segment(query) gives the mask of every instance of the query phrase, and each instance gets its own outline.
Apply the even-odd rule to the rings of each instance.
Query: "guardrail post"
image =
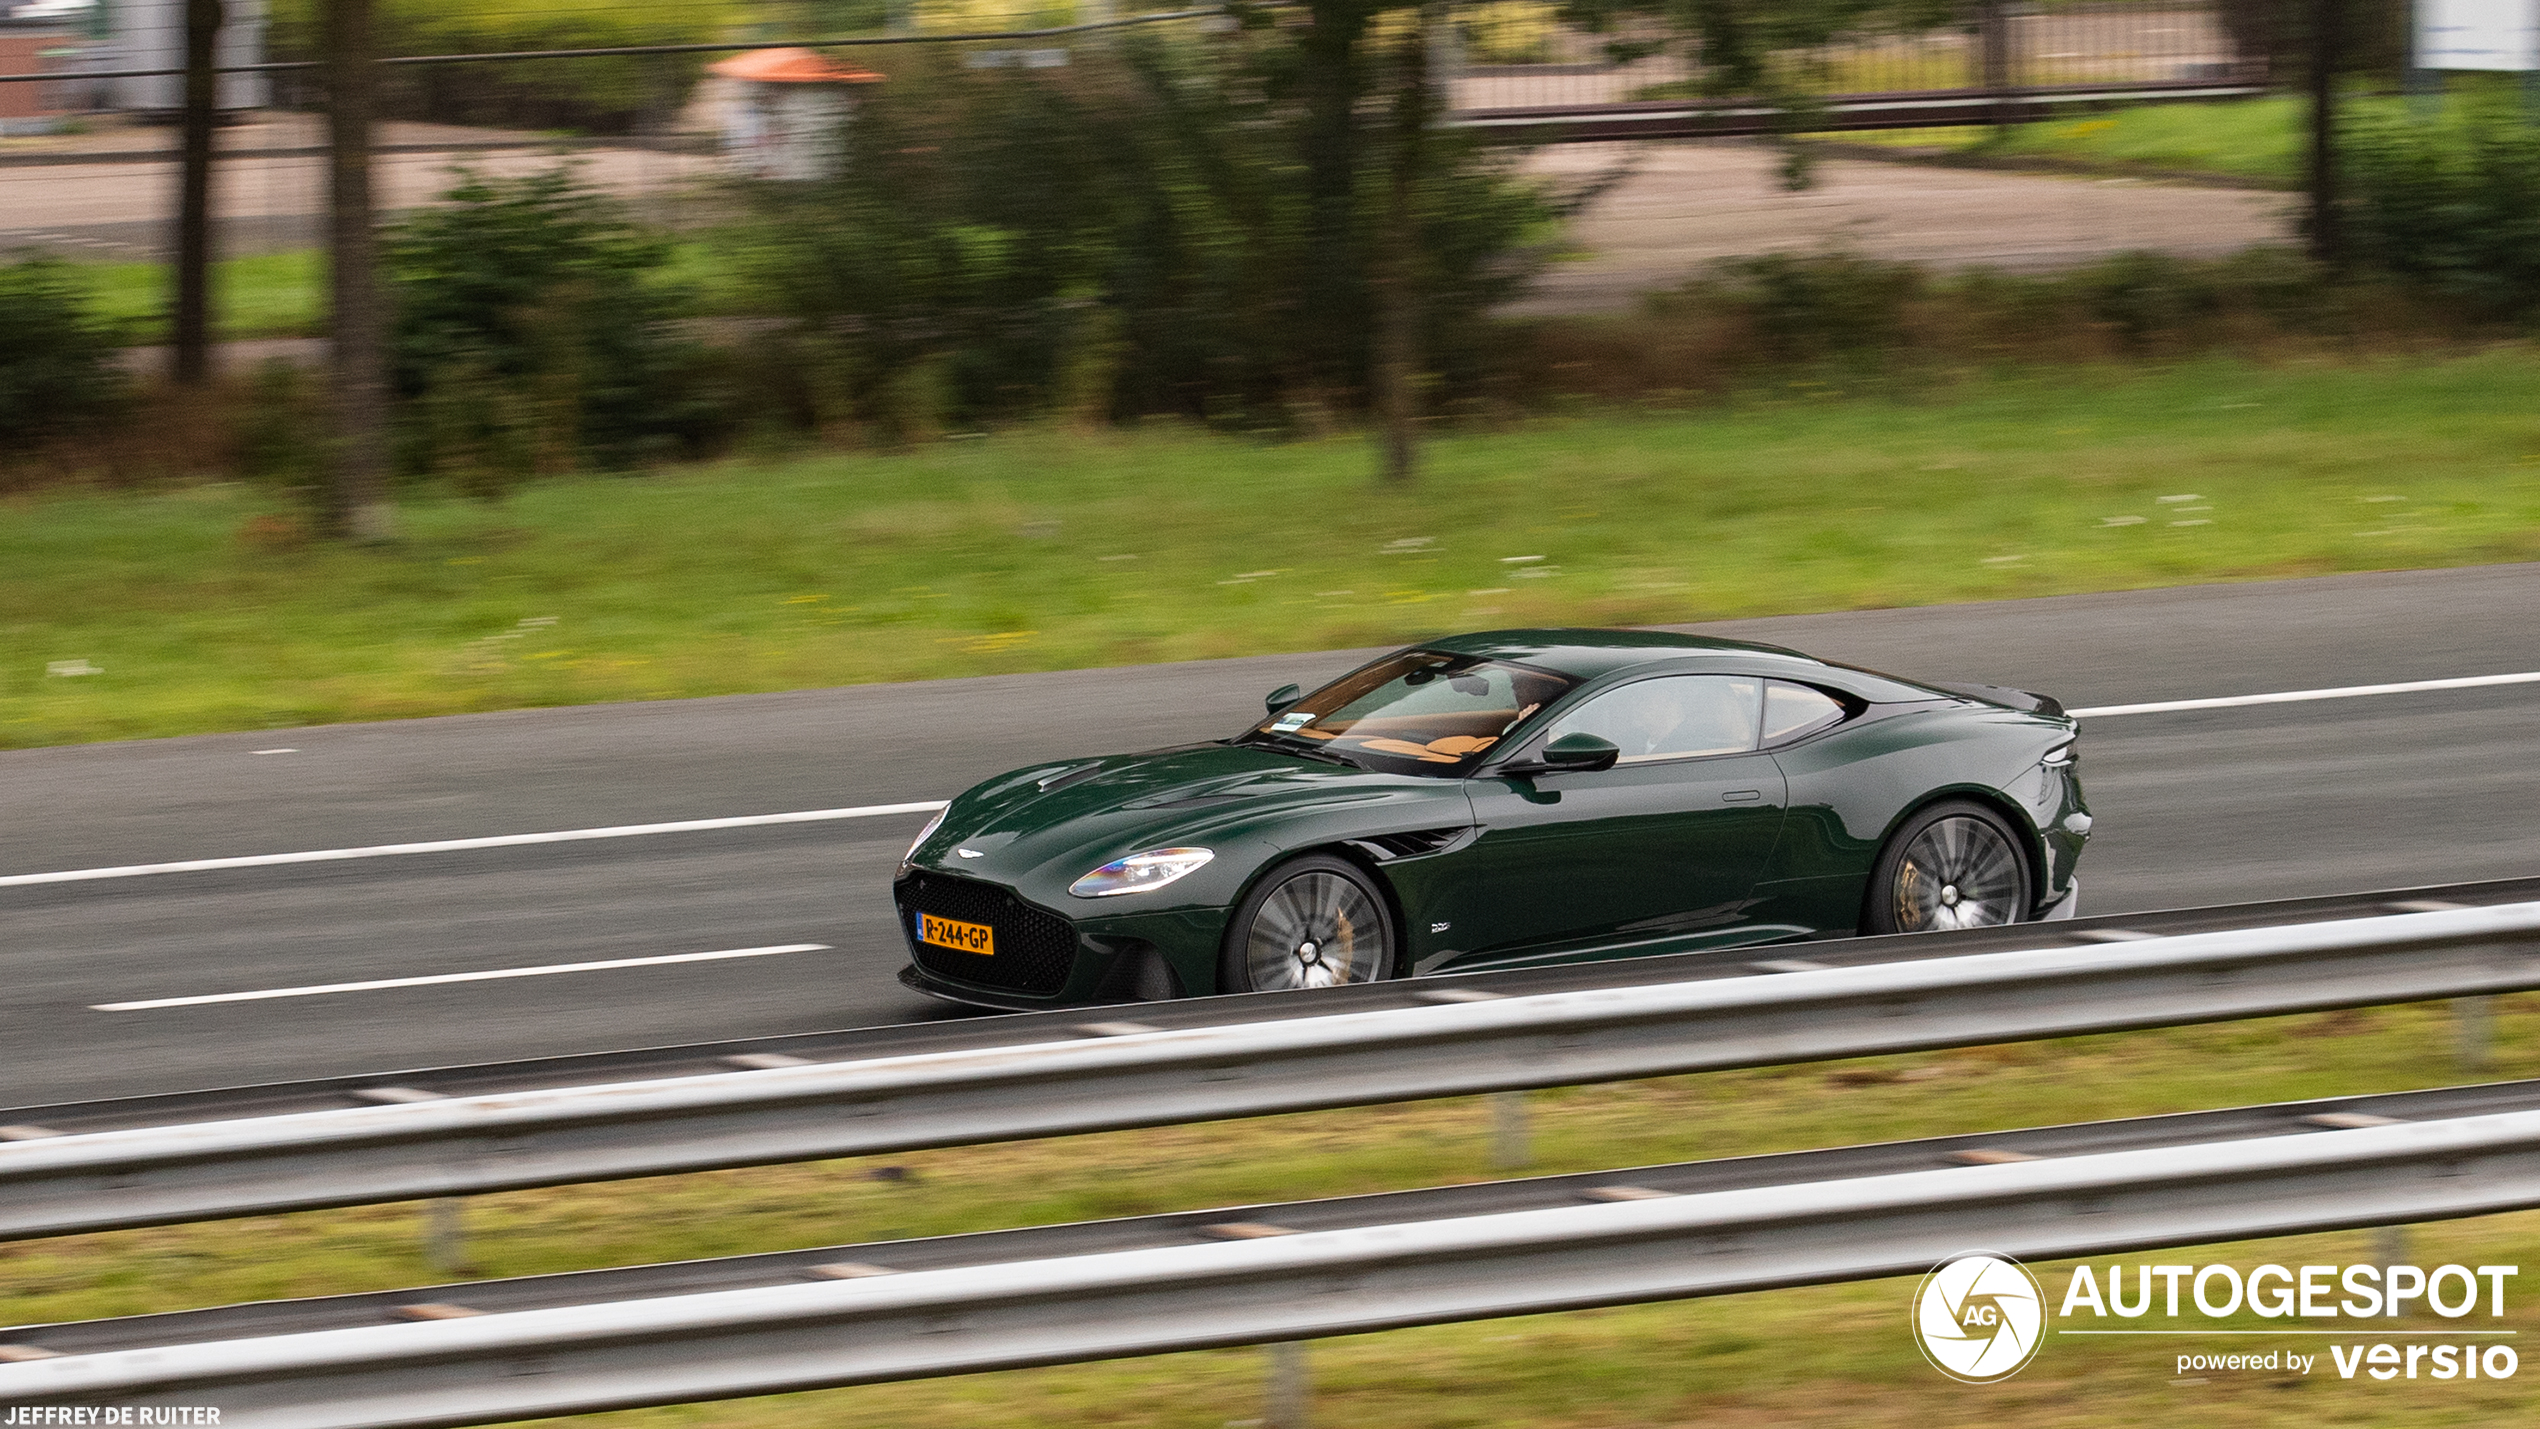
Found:
[[[1492,1159],[1495,1167],[1505,1170],[1522,1168],[1530,1164],[1530,1157],[1527,1093],[1523,1091],[1503,1091],[1491,1095],[1493,1135]]]
[[[463,1215],[464,1198],[446,1197],[426,1201],[424,1257],[428,1268],[438,1274],[457,1275],[469,1273],[470,1267],[466,1264]]]
[[[1310,1383],[1305,1344],[1289,1341],[1269,1345],[1269,1368],[1265,1412],[1265,1429],[1309,1429]]]
[[[2407,1263],[2407,1227],[2402,1224],[2377,1227],[2374,1234],[2374,1258],[2385,1274],[2391,1266]],[[2398,1311],[2392,1310],[2389,1314],[2396,1315]]]
[[[2489,1064],[2493,998],[2486,996],[2453,998],[2452,1007],[2456,1031],[2456,1054],[2463,1071],[2484,1071]]]

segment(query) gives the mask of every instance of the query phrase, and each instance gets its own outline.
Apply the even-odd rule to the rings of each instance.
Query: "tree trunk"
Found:
[[[329,115],[331,356],[330,377],[332,436],[329,520],[334,534],[368,543],[393,536],[393,509],[385,492],[388,460],[385,360],[370,174],[371,127],[375,105],[372,0],[327,0],[325,41]]]
[[[174,274],[172,380],[183,385],[199,385],[208,374],[211,242],[210,194],[214,131],[217,118],[216,40],[224,18],[221,0],[187,0],[184,13],[185,48]]]
[[[1398,59],[1388,199],[1382,255],[1376,276],[1379,323],[1373,375],[1383,446],[1382,477],[1387,484],[1410,485],[1416,473],[1419,363],[1418,338],[1422,308],[1419,187],[1433,105],[1428,62],[1430,35],[1439,18],[1440,0],[1424,0],[1416,29],[1404,40]]]
[[[2338,207],[2336,140],[2336,81],[2343,68],[2344,0],[2311,0],[2311,25],[2309,171],[2307,222],[2309,249],[2314,260],[2333,269],[2341,264],[2343,256]]]
[[[1371,15],[1371,0],[1310,0],[1311,22],[1301,40],[1306,117],[1303,137],[1309,224],[1308,270],[1298,333],[1302,360],[1297,379],[1305,389],[1291,396],[1311,416],[1328,410],[1334,391],[1345,386],[1365,354],[1351,350],[1363,328],[1358,317],[1366,286],[1358,244],[1356,192],[1359,141],[1357,107],[1362,85],[1358,47]]]

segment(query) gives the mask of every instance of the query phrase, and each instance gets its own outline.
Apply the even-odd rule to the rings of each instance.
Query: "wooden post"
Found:
[[[393,511],[386,492],[388,446],[383,301],[378,285],[375,224],[370,179],[371,129],[375,108],[372,0],[327,0],[325,36],[329,118],[330,407],[332,416],[329,521],[333,534],[369,543],[393,536]]]
[[[2007,111],[1997,102],[2007,98],[2014,83],[2011,24],[2004,0],[1979,0],[1977,28],[1978,56],[1978,84],[1998,103],[1990,109],[1994,121],[1995,137],[2001,137],[2007,127],[2005,119]]]
[[[224,18],[222,0],[187,0],[185,7],[185,71],[183,79],[172,317],[172,380],[183,385],[199,385],[208,375],[211,245],[210,186],[218,100],[217,39]]]

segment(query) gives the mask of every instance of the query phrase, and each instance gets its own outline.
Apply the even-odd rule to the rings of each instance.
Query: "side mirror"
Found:
[[[1592,772],[1612,768],[1619,756],[1619,748],[1610,741],[1590,733],[1574,732],[1551,741],[1540,754],[1541,762],[1551,770]]]
[[[1303,693],[1298,685],[1291,683],[1279,687],[1265,697],[1265,708],[1267,713],[1274,716],[1300,701]]]

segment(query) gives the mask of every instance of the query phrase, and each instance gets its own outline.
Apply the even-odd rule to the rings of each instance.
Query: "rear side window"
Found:
[[[1762,742],[1769,745],[1800,737],[1835,724],[1845,717],[1845,708],[1841,703],[1823,692],[1811,687],[1773,679],[1766,685]]]
[[[1610,690],[1556,721],[1547,734],[1547,740],[1580,731],[1612,741],[1620,749],[1619,764],[1742,752],[1756,748],[1760,680],[1752,676],[1695,675],[1646,679]]]

